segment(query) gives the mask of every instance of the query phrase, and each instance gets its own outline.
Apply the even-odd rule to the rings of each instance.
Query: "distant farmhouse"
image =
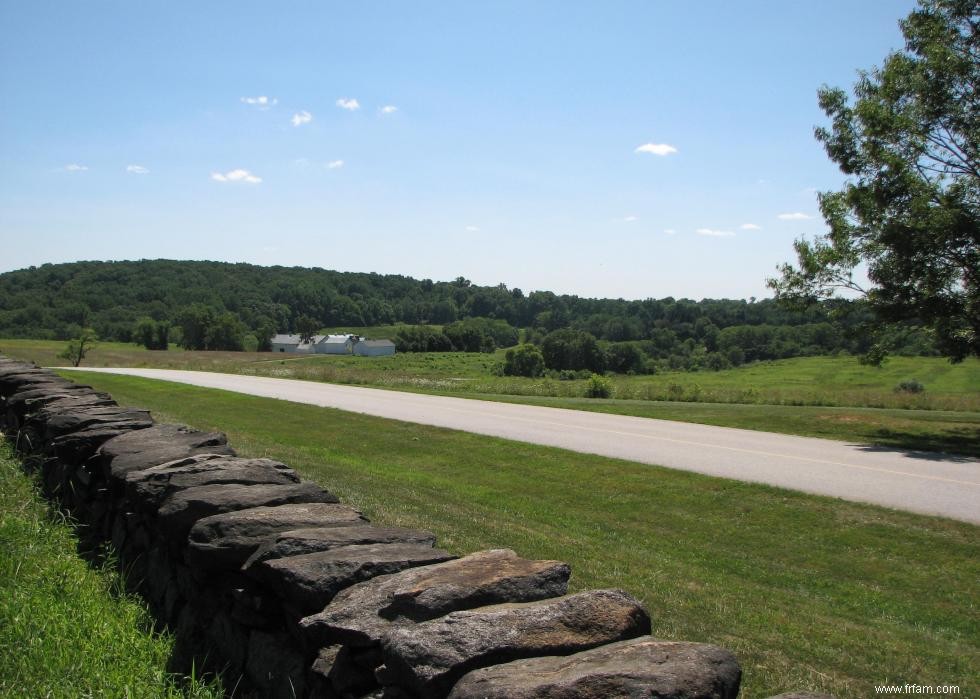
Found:
[[[395,344],[389,340],[367,340],[355,335],[317,335],[313,337],[311,342],[304,342],[299,334],[276,334],[271,340],[271,347],[273,352],[308,354],[325,354],[367,356],[389,356],[395,354]]]

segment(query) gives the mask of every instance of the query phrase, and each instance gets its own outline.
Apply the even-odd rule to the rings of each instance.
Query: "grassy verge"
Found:
[[[611,377],[614,400],[584,400],[585,382],[491,376],[490,369],[500,357],[494,355],[455,353],[400,354],[393,357],[303,356],[264,353],[149,351],[117,343],[105,343],[84,361],[89,366],[128,366],[204,370],[371,386],[400,390],[608,412],[828,438],[912,450],[937,450],[980,457],[980,359],[953,365],[939,358],[894,358],[882,368],[864,367],[851,357],[818,357],[759,363],[728,371]],[[29,340],[2,340],[0,350],[10,355],[48,365],[64,363],[55,356],[64,343]],[[924,394],[895,393],[896,384],[913,378],[926,385]]]
[[[0,442],[0,697],[194,697],[222,697],[221,686],[176,678],[165,671],[172,644],[170,637],[152,633],[149,614],[139,601],[124,593],[118,574],[110,568],[90,568],[76,553],[77,542],[68,524],[53,517],[28,476],[24,475],[6,444]]]
[[[272,400],[129,377],[85,374],[75,375],[126,403],[151,408],[159,419],[184,421],[201,428],[224,430],[242,453],[281,458],[381,523],[428,528],[439,535],[440,545],[458,553],[506,545],[529,557],[563,559],[573,564],[573,588],[621,587],[640,597],[652,612],[655,636],[722,644],[736,651],[745,670],[743,696],[750,699],[793,689],[821,690],[843,697],[873,697],[873,684],[958,684],[963,696],[980,696],[976,668],[980,659],[980,539],[977,527],[968,524],[509,441]]]

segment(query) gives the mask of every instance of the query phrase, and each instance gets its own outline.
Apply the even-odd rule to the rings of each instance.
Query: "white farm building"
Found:
[[[351,354],[359,356],[389,356],[395,354],[395,344],[389,340],[364,340],[355,335],[336,334],[332,335],[317,335],[312,338],[312,342],[303,342],[301,336],[297,334],[276,334],[271,340],[271,351],[285,353],[347,355]]]
[[[390,356],[395,354],[395,344],[391,341],[387,339],[381,340],[360,340],[353,345],[353,354],[360,356]]]

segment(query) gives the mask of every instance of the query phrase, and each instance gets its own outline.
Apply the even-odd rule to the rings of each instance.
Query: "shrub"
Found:
[[[612,394],[612,386],[608,379],[600,375],[593,373],[590,377],[586,389],[585,397],[594,398],[609,398]]]
[[[922,393],[925,389],[925,387],[922,383],[915,379],[901,381],[895,388],[895,392],[915,394]]]
[[[507,375],[534,377],[541,376],[544,372],[545,366],[544,359],[541,352],[535,345],[523,344],[515,348],[508,349],[505,355],[505,360],[503,366],[503,373]]]

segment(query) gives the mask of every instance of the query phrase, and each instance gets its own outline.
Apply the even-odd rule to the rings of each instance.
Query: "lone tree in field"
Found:
[[[74,367],[78,367],[89,351],[91,351],[96,345],[97,336],[92,330],[86,329],[81,331],[78,337],[69,341],[68,347],[57,357],[69,360]]]
[[[319,328],[319,323],[311,317],[306,315],[300,315],[296,321],[296,331],[300,337],[300,341],[304,343],[312,343]]]
[[[874,311],[879,327],[904,320],[932,329],[939,350],[955,362],[980,353],[980,63],[980,5],[974,0],[920,0],[920,6],[899,23],[906,41],[905,50],[888,56],[882,67],[861,74],[854,88],[853,106],[842,89],[825,87],[819,91],[819,104],[832,120],[831,129],[816,128],[815,136],[849,179],[841,191],[820,194],[820,208],[831,232],[813,240],[796,240],[797,265],[780,265],[781,277],[767,280],[778,298],[798,306],[834,296],[841,289],[863,294]],[[856,266],[865,263],[870,286],[864,289],[853,279]]]

